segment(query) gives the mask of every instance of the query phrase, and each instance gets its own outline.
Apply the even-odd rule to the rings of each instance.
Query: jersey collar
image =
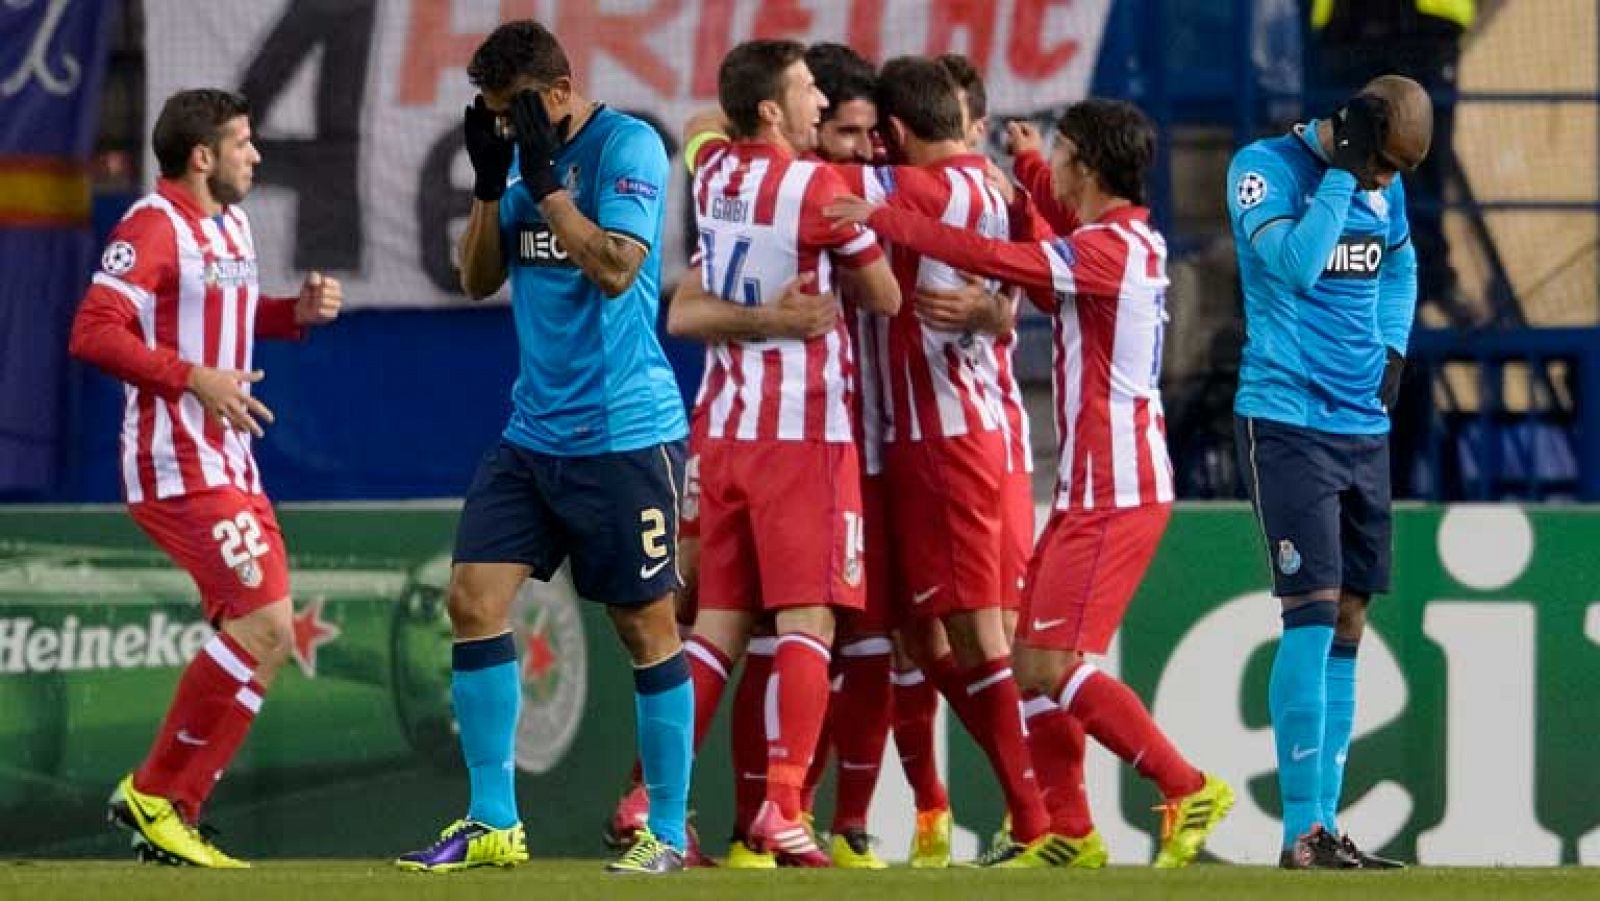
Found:
[[[196,220],[205,219],[207,215],[191,192],[180,182],[174,179],[159,178],[156,192],[169,201],[187,217]],[[224,204],[218,214],[225,214],[229,207]]]
[[[1299,143],[1321,163],[1325,166],[1330,162],[1317,137],[1319,120],[1313,119],[1303,124],[1298,124],[1293,127],[1293,132]]]

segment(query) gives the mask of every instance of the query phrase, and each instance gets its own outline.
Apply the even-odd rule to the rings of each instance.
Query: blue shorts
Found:
[[[1389,590],[1391,561],[1391,503],[1388,435],[1338,435],[1262,419],[1238,417],[1235,424],[1240,470],[1252,500],[1266,544],[1275,595],[1282,597],[1329,589],[1341,589],[1369,595]]]
[[[540,454],[502,439],[483,458],[465,498],[456,536],[454,562],[500,562],[528,564],[534,577],[544,582],[570,557],[573,582],[580,597],[614,606],[631,606],[648,602],[681,587],[676,561],[678,521],[684,462],[682,441],[632,451],[573,457]]]

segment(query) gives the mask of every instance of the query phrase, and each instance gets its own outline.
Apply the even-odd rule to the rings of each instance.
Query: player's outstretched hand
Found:
[[[539,94],[531,90],[525,90],[514,96],[510,106],[510,116],[515,132],[515,139],[520,152],[519,169],[524,183],[537,203],[561,188],[554,169],[554,159],[564,143],[562,136],[570,125],[570,115],[558,123],[552,123]]]
[[[1334,116],[1331,162],[1334,167],[1350,172],[1364,188],[1371,185],[1377,155],[1386,140],[1387,130],[1387,111],[1382,99],[1366,95],[1356,95]]]
[[[1041,135],[1036,125],[1030,121],[1022,120],[1016,120],[1007,122],[1006,129],[1006,139],[1005,146],[1008,153],[1014,157],[1027,152],[1042,152],[1043,143]]]
[[[514,144],[499,133],[496,115],[486,105],[483,97],[479,94],[472,105],[465,107],[463,129],[466,149],[474,171],[474,197],[483,202],[497,202],[506,190],[508,173],[513,160]]]
[[[838,314],[838,305],[834,295],[809,293],[815,288],[815,273],[805,273],[787,283],[776,304],[766,308],[771,313],[771,337],[795,339],[807,339],[823,335],[834,329]]]
[[[965,283],[962,287],[952,290],[919,289],[915,296],[915,311],[918,318],[933,328],[951,332],[982,331],[995,331],[995,300],[982,280],[963,273]]]
[[[259,437],[265,434],[260,421],[271,424],[275,418],[271,410],[259,400],[249,395],[243,388],[247,384],[259,382],[265,377],[262,370],[245,371],[196,366],[189,372],[188,389],[198,400],[207,414],[226,424]]]
[[[823,214],[838,226],[865,225],[877,205],[853,195],[840,195],[824,207]]]
[[[309,273],[301,288],[295,308],[295,322],[300,325],[320,326],[335,321],[342,307],[342,286],[337,279],[325,276],[320,272],[314,271]]]

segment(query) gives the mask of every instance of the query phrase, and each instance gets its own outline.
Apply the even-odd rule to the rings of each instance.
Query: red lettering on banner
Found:
[[[678,80],[676,71],[648,46],[646,38],[677,16],[682,6],[681,0],[657,0],[642,12],[604,13],[599,10],[600,0],[561,0],[555,30],[567,54],[580,90],[592,84],[589,78],[597,52],[602,50],[618,64],[630,71],[658,95],[671,96],[676,92]]]
[[[451,0],[413,0],[402,62],[398,74],[399,80],[397,99],[402,106],[430,105],[436,101],[439,76],[446,69],[465,67],[477,47],[487,35],[480,33],[455,33],[450,30]]]
[[[1021,78],[1031,80],[1043,80],[1055,74],[1071,62],[1079,48],[1078,41],[1069,37],[1048,46],[1042,46],[1044,21],[1050,7],[1055,6],[1068,7],[1073,0],[1018,0],[1008,43],[1007,58],[1012,70]]]
[[[813,15],[811,11],[796,5],[796,0],[763,0],[754,17],[753,39],[779,39],[806,38],[811,27]]]
[[[722,60],[732,48],[731,32],[734,10],[734,0],[701,0],[699,18],[695,31],[690,92],[693,98],[715,100],[718,95],[718,72]]]
[[[994,27],[997,14],[995,0],[934,0],[929,16],[928,55],[938,55],[952,50],[954,33],[958,28],[965,29],[968,35],[966,55],[979,72],[987,72],[992,48]]]
[[[847,44],[858,52],[862,57],[876,64],[882,62],[880,57],[882,44],[883,0],[854,0],[851,5],[847,29]]]

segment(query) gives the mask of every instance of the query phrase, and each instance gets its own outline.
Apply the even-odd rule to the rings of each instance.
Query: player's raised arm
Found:
[[[1398,399],[1411,328],[1414,322],[1418,290],[1418,262],[1407,219],[1403,180],[1395,179],[1388,190],[1388,200],[1391,216],[1385,251],[1380,269],[1377,314],[1379,331],[1386,348],[1386,365],[1379,389],[1379,398],[1390,413]]]
[[[514,145],[499,133],[496,117],[480,94],[465,111],[463,128],[466,148],[474,171],[474,199],[466,228],[459,242],[460,278],[463,291],[473,300],[485,298],[495,293],[506,280],[507,270],[501,244],[500,221],[500,203],[507,186],[508,176],[514,153]]]
[[[1261,154],[1258,160],[1249,149],[1236,157],[1229,173],[1229,183],[1234,186],[1229,201],[1229,214],[1241,223],[1241,230],[1272,274],[1298,291],[1308,292],[1321,276],[1326,263],[1340,237],[1349,214],[1351,198],[1385,140],[1386,123],[1383,104],[1373,97],[1357,96],[1345,108],[1334,124],[1333,146],[1328,167],[1303,215],[1295,216],[1297,187],[1281,164]]]
[[[667,165],[664,150],[653,133],[644,138],[616,141],[608,145],[596,176],[602,180],[601,220],[609,219],[613,210],[630,205],[616,199],[634,197],[633,212],[617,212],[618,223],[592,221],[580,211],[571,193],[557,179],[553,162],[564,141],[536,92],[526,90],[512,99],[510,113],[516,132],[522,178],[558,241],[583,274],[612,299],[624,293],[633,283],[648,256],[655,229],[630,224],[649,221],[663,201]]]
[[[801,275],[788,283],[776,303],[749,306],[724,300],[703,288],[703,268],[697,264],[686,270],[680,279],[668,309],[667,331],[672,335],[706,342],[747,341],[776,338],[805,339],[821,336],[832,330],[838,317],[838,300],[831,294],[813,294],[815,273]]]

